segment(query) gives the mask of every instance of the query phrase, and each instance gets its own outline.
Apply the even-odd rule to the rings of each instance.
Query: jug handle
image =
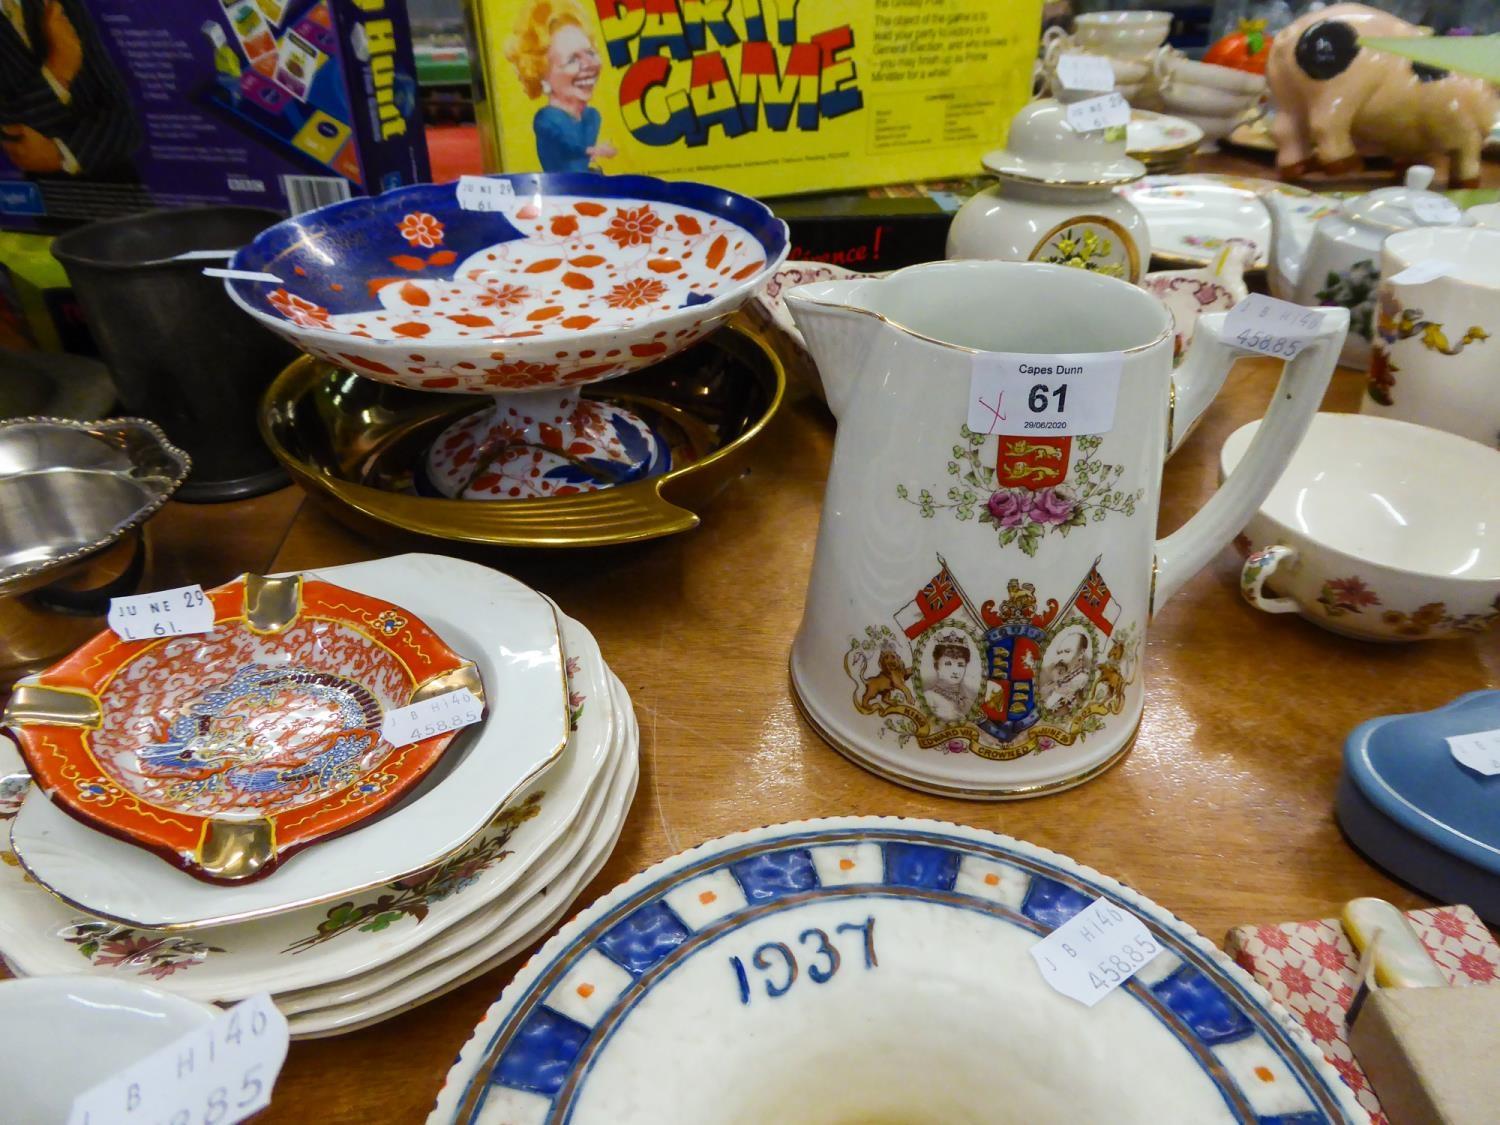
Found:
[[[1242,460],[1223,482],[1215,495],[1177,531],[1156,542],[1150,603],[1152,615],[1245,526],[1275,484],[1307,430],[1327,388],[1348,330],[1348,309],[1327,308],[1318,332],[1296,357],[1285,365],[1267,412]],[[1199,318],[1192,349],[1204,348],[1203,362],[1227,371],[1239,352],[1222,335],[1227,314],[1212,314]]]

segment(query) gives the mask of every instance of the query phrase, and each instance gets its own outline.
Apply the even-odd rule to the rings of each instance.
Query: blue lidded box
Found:
[[[1339,821],[1350,842],[1378,866],[1438,901],[1466,903],[1491,924],[1500,923],[1500,776],[1487,776],[1459,763],[1449,746],[1448,737],[1500,730],[1500,690],[1473,691],[1433,711],[1381,717],[1361,724],[1347,738],[1336,806]]]
[[[295,213],[347,197],[428,180],[430,172],[419,110],[413,57],[404,0],[177,0],[168,4],[133,0],[16,0],[0,7],[0,227],[39,231],[155,207],[229,203],[262,206]]]

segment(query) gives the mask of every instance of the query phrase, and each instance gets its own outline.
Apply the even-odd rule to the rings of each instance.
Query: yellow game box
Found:
[[[476,65],[476,112],[484,139],[486,168],[503,171],[601,171],[704,180],[750,194],[775,195],[971,174],[983,153],[1002,144],[1010,118],[1029,99],[1043,0],[467,0]]]

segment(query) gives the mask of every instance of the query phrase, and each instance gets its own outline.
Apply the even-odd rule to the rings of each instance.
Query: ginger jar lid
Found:
[[[987,170],[1004,179],[1054,187],[1113,187],[1140,179],[1148,171],[1142,163],[1126,155],[1126,127],[1080,133],[1068,122],[1065,104],[1050,98],[1031,102],[1012,119],[1006,147],[986,153],[981,160]]]

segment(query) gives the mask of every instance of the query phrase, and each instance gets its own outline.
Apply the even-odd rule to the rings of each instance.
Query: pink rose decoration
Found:
[[[1026,505],[1021,494],[1001,489],[992,494],[986,505],[989,512],[1002,528],[1018,527],[1027,521]]]
[[[1065,522],[1072,516],[1076,502],[1053,487],[1040,489],[1031,496],[1030,503],[1029,518],[1035,522],[1050,525],[1057,525]]]

